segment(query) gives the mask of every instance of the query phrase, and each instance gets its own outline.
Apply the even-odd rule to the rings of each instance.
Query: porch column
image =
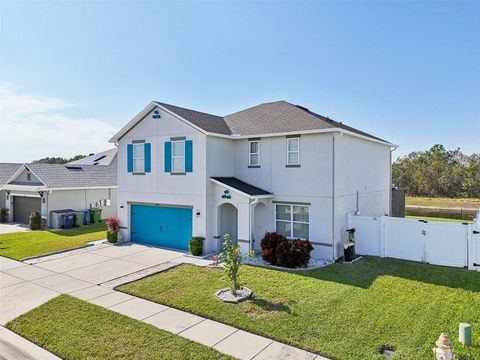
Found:
[[[251,239],[250,228],[250,203],[240,203],[237,208],[238,214],[237,230],[238,244],[240,247],[242,255],[248,255],[250,250],[250,243]]]

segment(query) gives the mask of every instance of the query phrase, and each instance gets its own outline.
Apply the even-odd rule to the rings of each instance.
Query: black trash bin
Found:
[[[349,262],[353,261],[355,258],[355,246],[353,242],[349,242],[344,245],[344,261]]]

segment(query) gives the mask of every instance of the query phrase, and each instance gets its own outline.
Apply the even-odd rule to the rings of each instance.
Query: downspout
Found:
[[[249,254],[252,250],[252,241],[253,237],[252,230],[252,224],[254,213],[254,207],[258,202],[258,198],[255,197],[251,203],[250,202],[249,211],[249,235],[250,239],[249,244]]]
[[[335,261],[336,257],[335,231],[335,201],[336,193],[335,184],[336,180],[335,175],[335,140],[343,136],[343,132],[339,132],[339,133],[334,134],[332,138],[332,260]]]

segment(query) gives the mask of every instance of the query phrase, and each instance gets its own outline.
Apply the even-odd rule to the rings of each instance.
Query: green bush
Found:
[[[106,231],[106,235],[108,242],[112,243],[116,243],[118,239],[118,231],[116,230],[109,229]]]
[[[8,209],[6,208],[1,208],[0,211],[0,223],[4,223],[8,221]]]
[[[41,215],[37,211],[33,211],[30,216],[29,219],[29,228],[32,230],[36,230],[41,229]]]
[[[191,238],[189,242],[189,250],[191,254],[195,256],[199,256],[203,255],[203,244],[205,239],[206,238],[202,237],[195,236]]]

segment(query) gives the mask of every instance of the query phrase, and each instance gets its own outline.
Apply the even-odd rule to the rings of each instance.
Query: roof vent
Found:
[[[106,158],[106,155],[102,155],[104,156],[101,156],[95,159],[94,162],[97,162],[102,159]]]
[[[69,170],[79,171],[83,170],[82,167],[78,166],[67,166],[65,167]]]
[[[295,105],[296,107],[302,110],[307,111],[311,111],[309,109],[300,105]]]

